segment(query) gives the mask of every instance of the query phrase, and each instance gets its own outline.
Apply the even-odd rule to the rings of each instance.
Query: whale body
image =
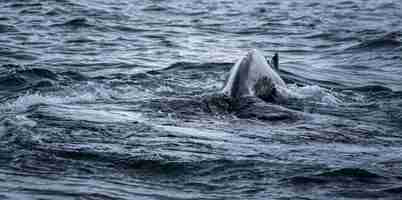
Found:
[[[253,49],[236,62],[230,71],[230,73],[222,91],[224,95],[229,97],[235,99],[246,96],[254,96],[266,101],[273,102],[271,101],[277,102],[286,99],[287,87],[285,83],[279,75],[267,62],[265,58],[261,52],[255,49]],[[275,61],[274,59],[274,63],[277,63],[277,55]],[[277,68],[277,64],[275,65],[273,67]]]

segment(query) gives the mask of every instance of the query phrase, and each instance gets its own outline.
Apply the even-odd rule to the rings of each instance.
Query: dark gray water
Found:
[[[299,1],[165,0],[130,1],[126,0],[0,0],[0,199],[36,200],[75,199],[85,200],[112,199],[333,199],[402,199],[402,2],[394,0],[377,1],[373,0],[329,1],[311,0]],[[233,63],[251,48],[259,48],[268,57],[279,51],[281,74],[295,97],[285,104],[271,104],[249,99],[234,108],[216,98]]]

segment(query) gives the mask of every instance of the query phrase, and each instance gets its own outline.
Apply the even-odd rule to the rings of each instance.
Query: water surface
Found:
[[[402,199],[402,83],[402,3],[398,1],[354,0],[350,1],[336,0],[328,2],[316,0],[290,1],[165,0],[130,1],[126,0],[105,1],[65,0],[0,0],[0,199],[119,199]],[[280,105],[261,102],[251,98],[234,109],[216,98],[232,65],[251,48],[259,48],[268,58],[278,51],[280,58],[280,74],[286,81],[294,97],[291,101]]]

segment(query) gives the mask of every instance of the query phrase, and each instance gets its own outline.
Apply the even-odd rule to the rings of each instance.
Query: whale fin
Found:
[[[279,57],[278,53],[274,53],[276,54],[272,57],[270,64],[271,62],[271,66],[276,70],[279,70]]]

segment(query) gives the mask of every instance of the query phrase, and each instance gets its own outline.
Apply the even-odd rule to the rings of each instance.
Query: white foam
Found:
[[[292,84],[293,85],[288,85],[288,92],[289,98],[303,99],[310,100],[318,101],[320,103],[331,105],[337,105],[343,102],[333,94],[333,91],[320,87],[316,85],[308,86],[304,86],[300,87],[296,85]]]
[[[216,143],[223,143],[230,142],[230,143],[234,142],[238,144],[252,144],[252,142],[247,139],[243,138],[239,138],[232,134],[220,131],[200,128],[196,128],[184,127],[165,125],[161,125],[150,122],[144,122],[159,129],[174,135],[176,135],[180,137],[187,137],[195,139],[206,140],[210,140]]]
[[[23,115],[16,115],[14,122],[15,123],[19,125],[19,126],[23,126],[29,128],[35,127],[37,124],[38,123],[33,120],[29,119],[26,115],[22,114]]]
[[[27,110],[30,106],[42,103],[46,104],[53,103],[61,103],[65,101],[66,99],[62,97],[52,96],[46,96],[42,95],[39,93],[29,94],[31,93],[26,93],[25,95],[18,97],[15,101],[9,102],[6,103],[0,106],[0,110],[4,112],[23,112]]]
[[[7,112],[22,112],[26,111],[30,107],[34,105],[43,104],[55,105],[60,104],[65,104],[79,102],[93,102],[100,99],[109,100],[113,99],[114,97],[118,95],[118,92],[113,90],[104,88],[104,86],[97,84],[88,84],[75,88],[67,88],[64,90],[52,93],[44,94],[39,92],[31,93],[29,92],[17,98],[16,100],[10,101],[0,105],[0,111]]]
[[[170,87],[166,85],[160,85],[159,87],[154,90],[157,92],[161,92],[159,93],[164,92],[174,92],[174,90]]]
[[[94,108],[88,108],[87,104],[86,106],[70,105],[64,105],[62,106],[55,106],[51,108],[49,112],[53,115],[59,116],[61,118],[66,118],[75,120],[80,121],[80,120],[104,123],[112,122],[116,123],[117,122],[140,122],[145,121],[140,113],[133,112],[125,110],[121,110],[108,107],[101,107],[101,109],[97,108],[99,106],[94,106]]]

